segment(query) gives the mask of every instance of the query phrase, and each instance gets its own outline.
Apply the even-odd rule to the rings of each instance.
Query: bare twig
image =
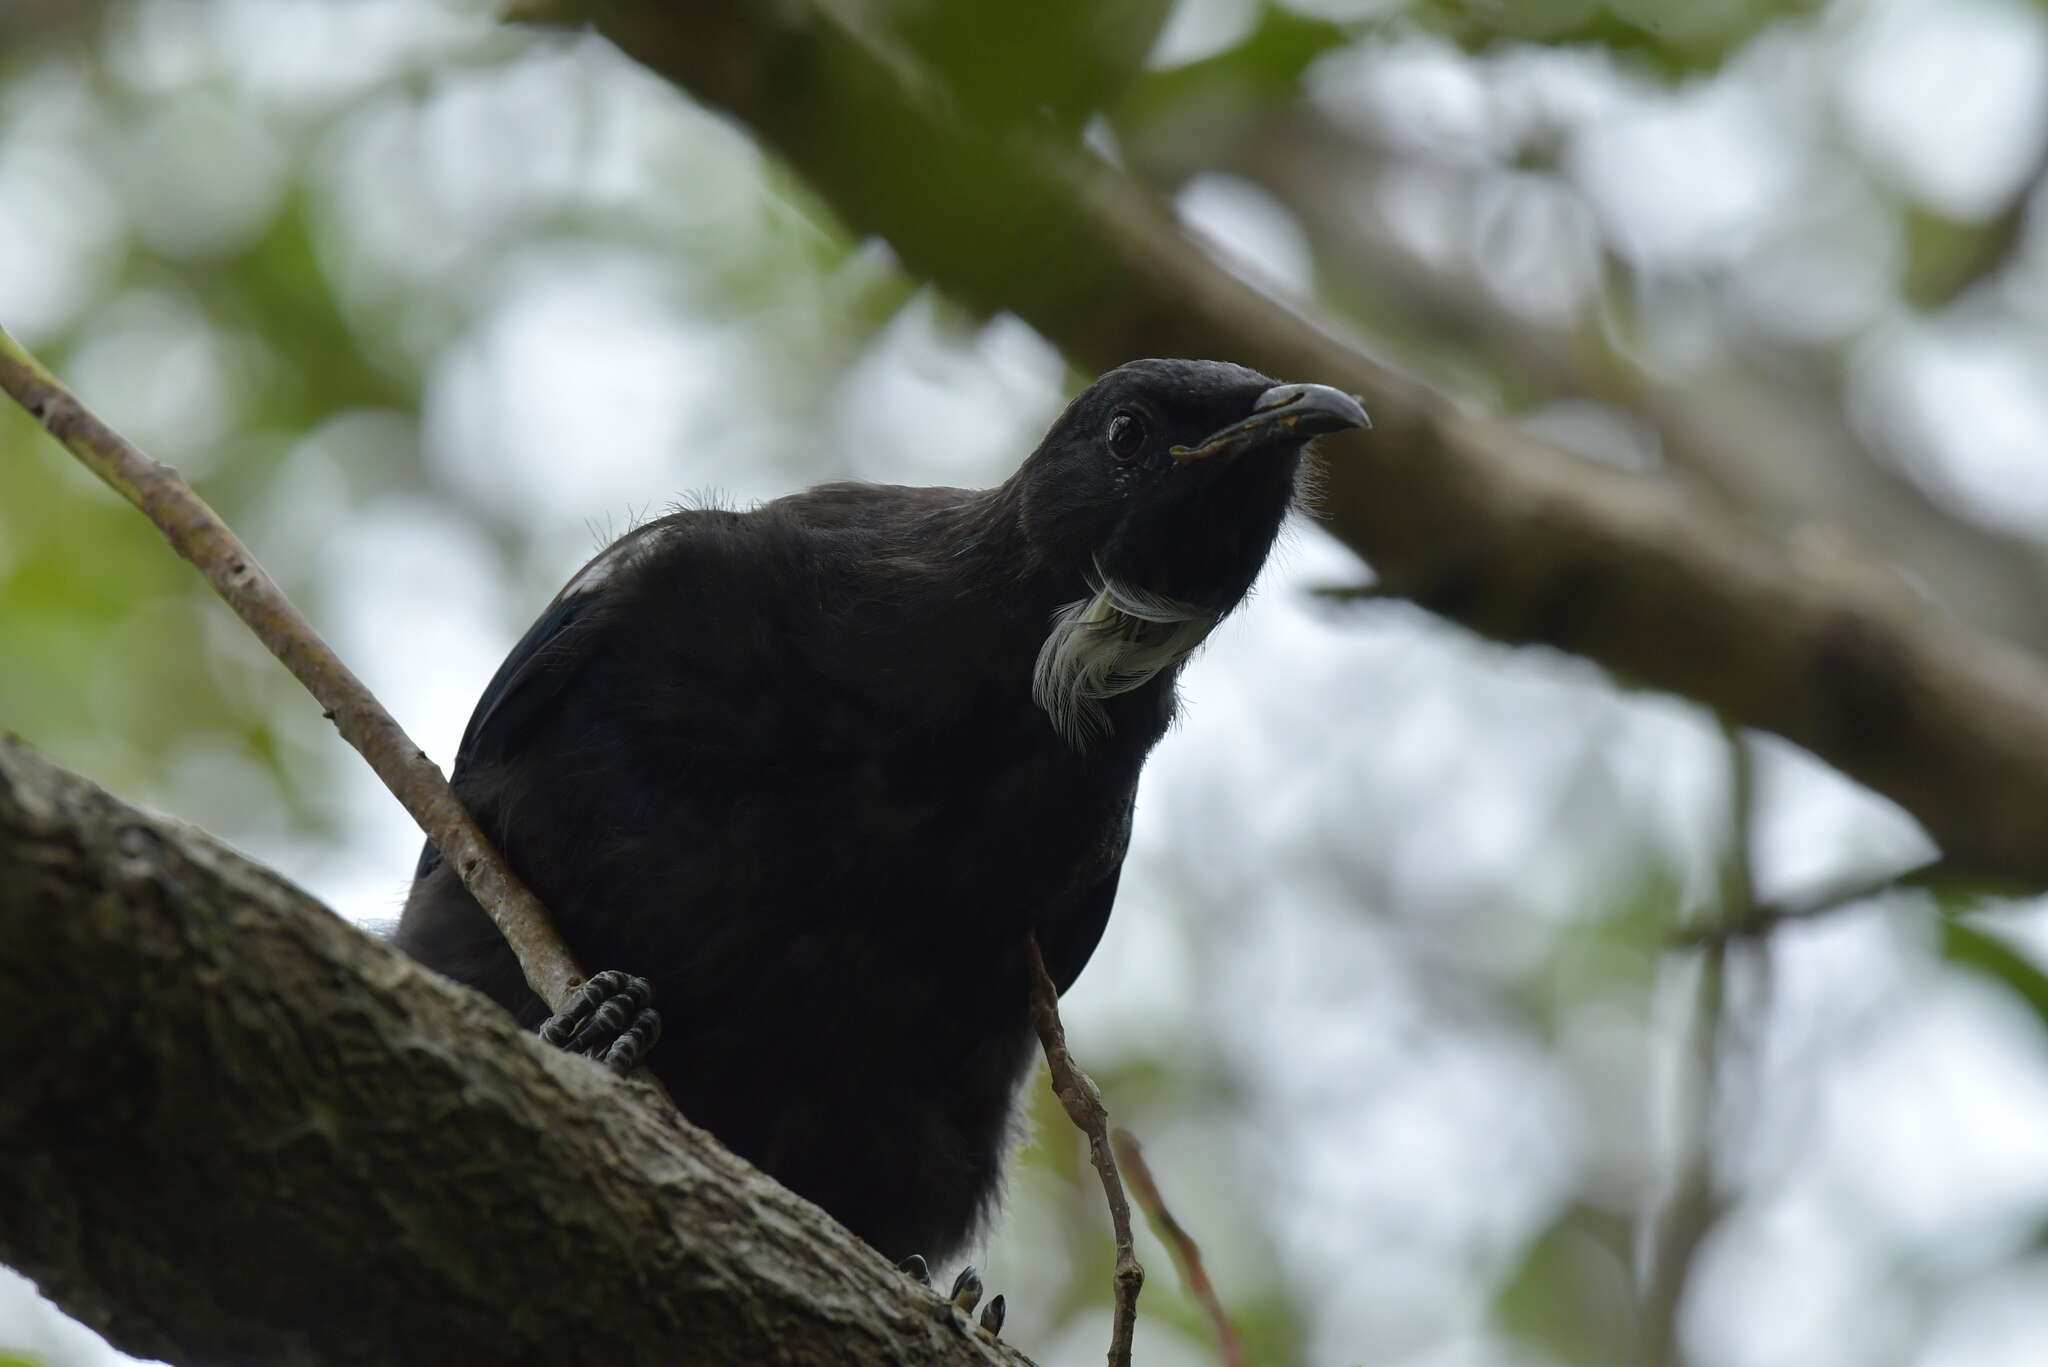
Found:
[[[1400,595],[1394,593],[1381,584],[1333,584],[1313,586],[1309,591],[1313,597],[1324,602],[1346,604],[1395,600],[1400,600]]]
[[[1706,943],[1700,963],[1686,1049],[1675,1078],[1677,1157],[1670,1199],[1652,1232],[1648,1277],[1643,1297],[1644,1361],[1654,1367],[1683,1367],[1687,1359],[1678,1339],[1679,1315],[1696,1270],[1698,1250],[1727,1210],[1728,1201],[1715,1179],[1711,1130],[1723,1101],[1729,943],[1719,940]],[[1729,760],[1729,848],[1725,857],[1717,920],[1740,929],[1754,921],[1756,912],[1752,877],[1755,812],[1755,765],[1750,740],[1723,720]]]
[[[1185,1291],[1197,1303],[1211,1324],[1225,1367],[1248,1367],[1243,1348],[1206,1271],[1200,1247],[1166,1205],[1135,1136],[1129,1130],[1118,1128],[1112,1134],[1113,1147],[1138,1201],[1156,1235],[1165,1243],[1176,1264]]]
[[[1710,945],[1700,966],[1686,1059],[1680,1066],[1680,1154],[1670,1197],[1653,1231],[1648,1283],[1643,1296],[1644,1361],[1657,1367],[1682,1367],[1686,1360],[1678,1341],[1679,1312],[1692,1279],[1698,1249],[1723,1213],[1726,1204],[1714,1187],[1710,1148],[1704,1129],[1711,1123],[1717,1084],[1716,1048],[1724,1009],[1727,945]]]
[[[10,335],[0,329],[0,386],[85,466],[150,518],[177,552],[191,562],[248,627],[312,694],[345,740],[357,750],[440,850],[473,896],[492,918],[519,959],[529,985],[553,1009],[582,979],[581,971],[535,896],[512,873],[457,799],[442,774],[325,642],[261,567],[228,526],[174,469],[147,456],[90,411]]]
[[[2037,886],[2006,879],[1981,877],[1967,873],[1946,857],[1937,857],[1895,872],[1847,877],[1800,896],[1756,904],[1747,918],[1719,925],[1688,930],[1675,937],[1674,948],[1694,948],[1763,937],[1785,925],[1817,918],[1896,892],[1932,891],[1969,901],[1979,899],[2020,899],[2040,894]]]
[[[1108,1135],[1106,1111],[1097,1084],[1072,1060],[1058,1012],[1056,988],[1046,968],[1036,936],[1026,940],[1031,976],[1031,1017],[1047,1060],[1053,1089],[1073,1122],[1088,1139],[1091,1161],[1098,1172],[1110,1212],[1117,1253],[1114,1280],[1114,1318],[1108,1360],[1110,1367],[1129,1367],[1137,1299],[1145,1274],[1136,1257],[1129,1209]]]

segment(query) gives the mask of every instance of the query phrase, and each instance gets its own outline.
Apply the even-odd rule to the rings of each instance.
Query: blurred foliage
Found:
[[[1971,286],[1984,282],[2021,247],[2027,205],[2023,196],[2002,212],[1984,221],[1959,221],[1927,206],[1909,203],[1902,207],[1907,261],[1902,289],[1905,297],[1920,309],[1934,310],[1953,302]]]
[[[1997,935],[1948,919],[1941,924],[1941,952],[1947,960],[2002,986],[2027,1007],[2041,1022],[2044,1027],[2048,1027],[2048,973],[2030,957]]]
[[[468,631],[500,650],[588,547],[584,524],[724,479],[744,498],[829,477],[996,479],[1059,399],[1019,327],[937,301],[734,130],[581,36],[500,30],[464,5],[141,0],[0,10],[0,318],[145,449],[183,468],[344,651],[427,671],[441,637]],[[1158,1024],[1075,1042],[1195,1238],[1255,1362],[1613,1363],[1640,1361],[1640,1233],[1661,1201],[1673,1146],[1660,1129],[1699,977],[1670,947],[1684,915],[1728,896],[1723,740],[1712,721],[1566,662],[1485,648],[1394,603],[1275,627],[1254,706],[1218,686],[1192,713],[1213,739],[1206,770],[1148,781],[1145,814],[1176,843],[1134,855],[1120,911],[1175,994]],[[1890,386],[1857,367],[1925,319],[1992,318],[2017,348],[2041,338],[2038,170],[1985,210],[1943,201],[1833,105],[1869,10],[1848,0],[1505,0],[1003,6],[875,0],[864,9],[937,70],[962,116],[1095,145],[1307,302],[1359,325],[1399,362],[1552,439],[1642,469],[1672,458],[1674,398],[1702,401],[1746,449],[1759,373],[1865,445],[1866,466],[1944,488],[1855,396]],[[316,713],[146,525],[8,407],[0,412],[0,721],[75,768],[278,859],[367,863],[349,758]],[[1776,1129],[1727,1166],[1745,1172],[1712,1295],[1754,1294],[1780,1220],[1856,1203],[1805,1106],[1838,1090],[1832,1063],[1912,1024],[1901,958],[1997,983],[2048,1023],[2048,985],[2019,913],[1961,887],[1937,890],[1939,942],[1918,944],[1866,906],[1787,930],[1731,988],[1730,1014],[1782,1039],[1744,1059]],[[1011,1292],[1013,1335],[1048,1361],[1098,1361],[1112,1250],[1085,1149],[1041,1086],[990,1284]],[[1798,872],[1894,864],[1898,823],[1782,756],[1757,863]],[[1207,1329],[1148,1233],[1140,1345],[1173,1362],[1210,1360]],[[2004,1266],[1965,1230],[1914,1293],[1930,1299]],[[1867,1245],[1910,1265],[1914,1237],[1835,1212],[1835,1276]],[[1874,1363],[1847,1316],[1779,1361]],[[1679,233],[1672,203],[1704,183],[1717,226]],[[1653,124],[1664,138],[1603,179],[1615,142]],[[1795,151],[1778,179],[1729,168],[1736,139],[1753,159]],[[630,438],[631,418],[682,393],[691,411]],[[654,373],[620,379],[621,350],[645,342]],[[1100,969],[1082,1011],[1133,988]],[[1715,1113],[1712,1139],[1741,1149],[1749,1130]]]
[[[1301,14],[1277,4],[1265,4],[1243,40],[1214,56],[1152,71],[1111,108],[1120,121],[1142,126],[1157,121],[1163,113],[1195,104],[1212,111],[1238,104],[1264,108],[1294,100],[1313,61],[1349,44],[1354,36],[1347,26]]]
[[[414,122],[412,136],[431,139],[462,84],[485,88],[512,80],[527,47],[478,28],[440,73],[402,61],[308,107],[225,66],[236,33],[197,22],[207,5],[113,6],[104,49],[52,22],[43,49],[15,53],[16,78],[0,133],[11,145],[108,169],[115,197],[95,231],[109,241],[76,305],[26,338],[108,418],[184,473],[252,542],[278,582],[321,620],[323,553],[350,509],[409,490],[460,501],[411,440],[351,448],[327,509],[278,508],[279,473],[297,444],[347,414],[391,413],[411,427],[424,400],[422,363],[492,307],[493,276],[539,242],[571,236],[659,257],[710,259],[711,306],[742,316],[775,309],[789,285],[841,272],[854,245],[785,181],[762,206],[781,218],[747,239],[660,224],[610,210],[572,185],[547,188],[497,222],[445,224],[469,237],[425,244],[420,260],[376,260],[336,195],[340,144],[377,123]],[[298,687],[225,620],[224,611],[139,516],[82,474],[12,406],[0,413],[0,448],[10,453],[9,498],[0,501],[0,613],[10,645],[36,668],[0,671],[0,719],[55,755],[129,794],[156,795],[195,820],[233,833],[249,819],[248,802],[212,791],[213,771],[180,777],[193,754],[233,755],[267,778],[293,831],[330,831],[336,814],[320,800],[342,756]],[[154,131],[197,100],[212,108],[220,141],[176,148],[178,160],[195,165],[263,140],[291,144],[291,160],[253,159],[243,194],[258,214],[222,241],[182,241],[150,226],[154,198],[177,188],[122,174],[149,153]],[[900,278],[868,272],[837,297],[835,322],[852,325],[820,363],[871,334],[908,295]],[[183,16],[195,21],[170,74],[147,70],[140,50]],[[519,554],[520,536],[470,494],[468,515],[490,524],[505,555]],[[805,363],[787,330],[773,343],[785,368]],[[266,541],[269,524],[304,527],[314,535]],[[30,182],[59,168],[29,161]]]
[[[1639,1360],[1640,1331],[1631,1279],[1633,1233],[1627,1220],[1610,1211],[1576,1205],[1566,1210],[1526,1248],[1521,1261],[1497,1290],[1494,1311],[1497,1320],[1512,1336],[1543,1351],[1551,1360],[1579,1367],[1618,1367]]]
[[[950,91],[967,115],[998,127],[1043,122],[1049,129],[1072,133],[1096,111],[1113,105],[1139,73],[1171,9],[1170,0],[1046,0],[1030,5],[965,5],[945,0],[907,0],[889,9],[894,26],[910,48],[947,75]]]
[[[1602,48],[1633,65],[1668,80],[1710,73],[1775,23],[1821,9],[1820,0],[1512,0],[1419,0],[1410,13],[1424,26],[1448,36],[1469,51],[1483,51],[1498,44],[1529,41],[1561,45],[1585,44]]]

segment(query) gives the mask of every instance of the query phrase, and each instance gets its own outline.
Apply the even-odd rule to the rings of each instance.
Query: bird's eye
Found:
[[[1110,455],[1118,461],[1128,461],[1139,453],[1145,443],[1146,431],[1143,421],[1133,413],[1125,411],[1114,414],[1106,430],[1106,442]]]

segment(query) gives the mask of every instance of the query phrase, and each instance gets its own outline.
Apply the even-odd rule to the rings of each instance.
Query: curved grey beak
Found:
[[[1175,446],[1169,451],[1174,460],[1185,463],[1218,455],[1230,455],[1275,442],[1304,441],[1316,436],[1354,428],[1371,428],[1370,420],[1358,398],[1331,387],[1317,384],[1284,384],[1266,390],[1255,400],[1251,416],[1214,433],[1195,447]]]

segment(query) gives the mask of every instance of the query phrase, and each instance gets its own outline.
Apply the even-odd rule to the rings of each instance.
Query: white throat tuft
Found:
[[[1112,730],[1102,700],[1136,689],[1179,662],[1200,645],[1217,624],[1217,616],[1194,605],[1132,587],[1101,573],[1098,565],[1094,596],[1066,604],[1053,613],[1053,625],[1037,657],[1032,688],[1034,701],[1046,712],[1056,732],[1079,752]]]

